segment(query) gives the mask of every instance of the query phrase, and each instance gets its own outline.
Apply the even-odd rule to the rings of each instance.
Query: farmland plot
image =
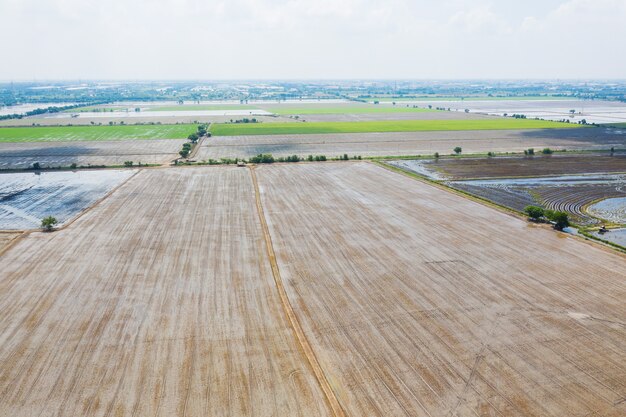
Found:
[[[162,164],[174,160],[186,139],[156,139],[154,140],[105,141],[70,142],[34,142],[12,143],[0,143],[0,169],[19,169],[31,167],[36,161],[42,167],[68,167],[74,162],[77,166],[100,165],[122,165],[126,161],[132,161],[136,164],[140,162],[144,164]]]
[[[234,168],[145,169],[68,228],[51,234],[35,233],[21,240],[0,258],[0,312],[0,415],[16,417],[51,416],[329,416],[326,403],[286,319],[272,277],[254,199],[254,192],[248,171]]]
[[[257,169],[262,199],[283,281],[292,304],[334,391],[350,416],[565,416],[584,415],[623,416],[626,411],[626,328],[626,257],[504,214],[477,203],[367,163],[263,166]]]
[[[0,174],[0,230],[18,230],[39,228],[42,218],[49,216],[55,217],[60,225],[76,216],[118,185],[131,176],[134,172],[130,170],[109,170],[105,171],[50,172],[36,173],[20,173]]]
[[[597,174],[531,178],[451,181],[445,183],[451,187],[462,190],[518,211],[522,211],[526,205],[540,205],[548,209],[566,212],[571,215],[573,221],[580,224],[589,225],[601,222],[597,218],[588,215],[584,209],[586,205],[599,200],[614,197],[626,197],[626,176],[617,174]],[[613,220],[607,216],[605,220]]]
[[[415,171],[434,178],[444,178],[453,180],[518,177],[578,174],[611,173],[626,173],[626,154],[617,154],[611,155],[607,154],[573,155],[558,155],[526,157],[464,158],[451,158],[393,161],[392,163],[403,168]]]
[[[403,132],[344,134],[272,135],[213,137],[200,148],[197,159],[217,159],[225,157],[249,158],[260,153],[270,153],[276,156],[323,154],[329,157],[339,156],[344,154],[370,156],[431,155],[436,152],[449,155],[456,146],[462,147],[463,153],[512,152],[520,152],[528,148],[540,149],[547,147],[554,149],[595,149],[626,148],[626,131],[619,134],[610,129],[596,128],[579,129],[547,129],[507,131],[458,131],[436,132]]]

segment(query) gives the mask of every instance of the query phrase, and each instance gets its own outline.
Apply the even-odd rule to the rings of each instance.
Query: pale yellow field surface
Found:
[[[143,171],[68,228],[54,233],[34,233],[22,239],[0,258],[0,416],[62,416],[328,416],[327,403],[286,318],[274,284],[261,229],[249,170],[236,168],[156,169]]]
[[[544,227],[538,227],[470,200],[368,163],[290,164],[256,168],[262,199],[283,282],[297,316],[340,403],[350,416],[626,416],[626,257],[608,249],[598,247]]]

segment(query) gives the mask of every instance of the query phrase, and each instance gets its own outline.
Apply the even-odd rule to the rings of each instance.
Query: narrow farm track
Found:
[[[258,167],[257,172],[260,193],[285,291],[321,366],[346,414],[354,416],[567,416],[598,415],[616,417],[626,414],[626,258],[605,248],[598,247],[502,213],[443,190],[367,163],[299,164]]]
[[[30,233],[0,256],[0,399],[0,415],[13,417],[52,416],[326,416],[333,415],[284,313],[267,258],[252,185],[248,169],[221,168],[145,169],[66,229],[50,234]]]
[[[265,240],[269,260],[272,268],[272,272],[283,307],[305,355],[310,364],[327,399],[333,411],[334,417],[345,417],[344,412],[326,378],[305,335],[295,314],[285,291],[273,248],[271,238],[263,210],[258,183],[253,165],[250,170],[255,191],[255,196],[257,209]]]

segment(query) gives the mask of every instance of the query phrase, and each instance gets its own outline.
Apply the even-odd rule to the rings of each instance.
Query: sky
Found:
[[[11,81],[98,79],[154,80],[159,79],[496,79],[626,79],[626,0],[437,0],[42,0],[0,0],[0,27],[4,39],[0,53],[0,80]]]

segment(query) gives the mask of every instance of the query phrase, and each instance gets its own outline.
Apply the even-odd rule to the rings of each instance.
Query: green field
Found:
[[[314,122],[292,123],[261,123],[239,124],[213,124],[210,129],[213,135],[218,136],[261,135],[294,134],[356,133],[381,132],[439,131],[486,130],[542,129],[559,128],[577,128],[581,125],[538,120],[506,118],[494,118],[495,119],[463,120],[421,120],[387,121],[347,122]]]
[[[235,104],[231,105],[220,105],[218,104],[214,105],[190,104],[188,105],[181,105],[161,106],[149,108],[146,108],[145,111],[205,111],[228,110],[252,110],[259,108],[248,105],[239,105]]]
[[[402,106],[377,105],[361,106],[344,106],[322,107],[292,107],[287,105],[283,107],[267,107],[266,110],[279,115],[303,115],[326,114],[364,114],[387,113],[399,113],[424,112],[437,111],[424,108],[417,108]]]
[[[184,125],[125,125],[103,126],[61,126],[39,127],[0,127],[0,142],[63,141],[100,141],[144,139],[178,139],[185,138],[197,129],[196,125],[188,124]]]
[[[392,102],[419,101],[508,101],[531,100],[535,101],[556,100],[566,100],[577,99],[574,97],[536,96],[506,96],[502,97],[494,96],[471,96],[467,97],[449,96],[417,96],[415,97],[402,97],[398,98],[386,97],[375,97],[364,99],[368,101]]]

